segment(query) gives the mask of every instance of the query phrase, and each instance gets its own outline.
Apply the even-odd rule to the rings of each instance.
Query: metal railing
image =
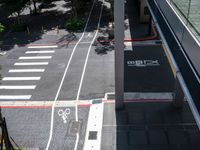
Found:
[[[181,45],[170,25],[162,12],[162,11],[159,6],[156,2],[155,0],[148,0],[148,6],[152,15],[153,19],[154,20],[161,37],[163,42],[165,45],[171,59],[176,70],[176,79],[178,80],[188,102],[194,117],[196,121],[199,128],[200,130],[200,93],[199,91],[200,87],[200,83],[191,63]]]

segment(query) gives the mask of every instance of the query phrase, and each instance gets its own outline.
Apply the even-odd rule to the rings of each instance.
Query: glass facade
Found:
[[[168,0],[175,9],[180,16],[184,22],[189,28],[200,42],[200,0]]]

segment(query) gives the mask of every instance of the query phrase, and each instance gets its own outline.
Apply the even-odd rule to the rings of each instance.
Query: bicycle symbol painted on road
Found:
[[[58,115],[62,118],[64,123],[67,123],[67,119],[69,114],[70,114],[70,109],[68,108],[64,109],[66,110],[60,109],[58,111]]]

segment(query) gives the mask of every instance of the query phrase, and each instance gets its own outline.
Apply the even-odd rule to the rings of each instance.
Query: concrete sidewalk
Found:
[[[125,109],[120,111],[115,111],[115,104],[105,104],[104,109],[104,116],[102,132],[102,141],[101,150],[198,150],[200,146],[199,140],[200,138],[200,133],[187,103],[186,101],[182,110],[178,110],[174,108],[170,102],[155,102],[151,103],[141,102],[137,102],[133,103],[125,103]]]

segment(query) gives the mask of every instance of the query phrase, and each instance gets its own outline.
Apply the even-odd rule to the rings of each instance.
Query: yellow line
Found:
[[[162,45],[163,48],[169,62],[170,66],[172,70],[172,72],[175,78],[176,76],[176,71],[171,60],[169,55],[164,45]]]

